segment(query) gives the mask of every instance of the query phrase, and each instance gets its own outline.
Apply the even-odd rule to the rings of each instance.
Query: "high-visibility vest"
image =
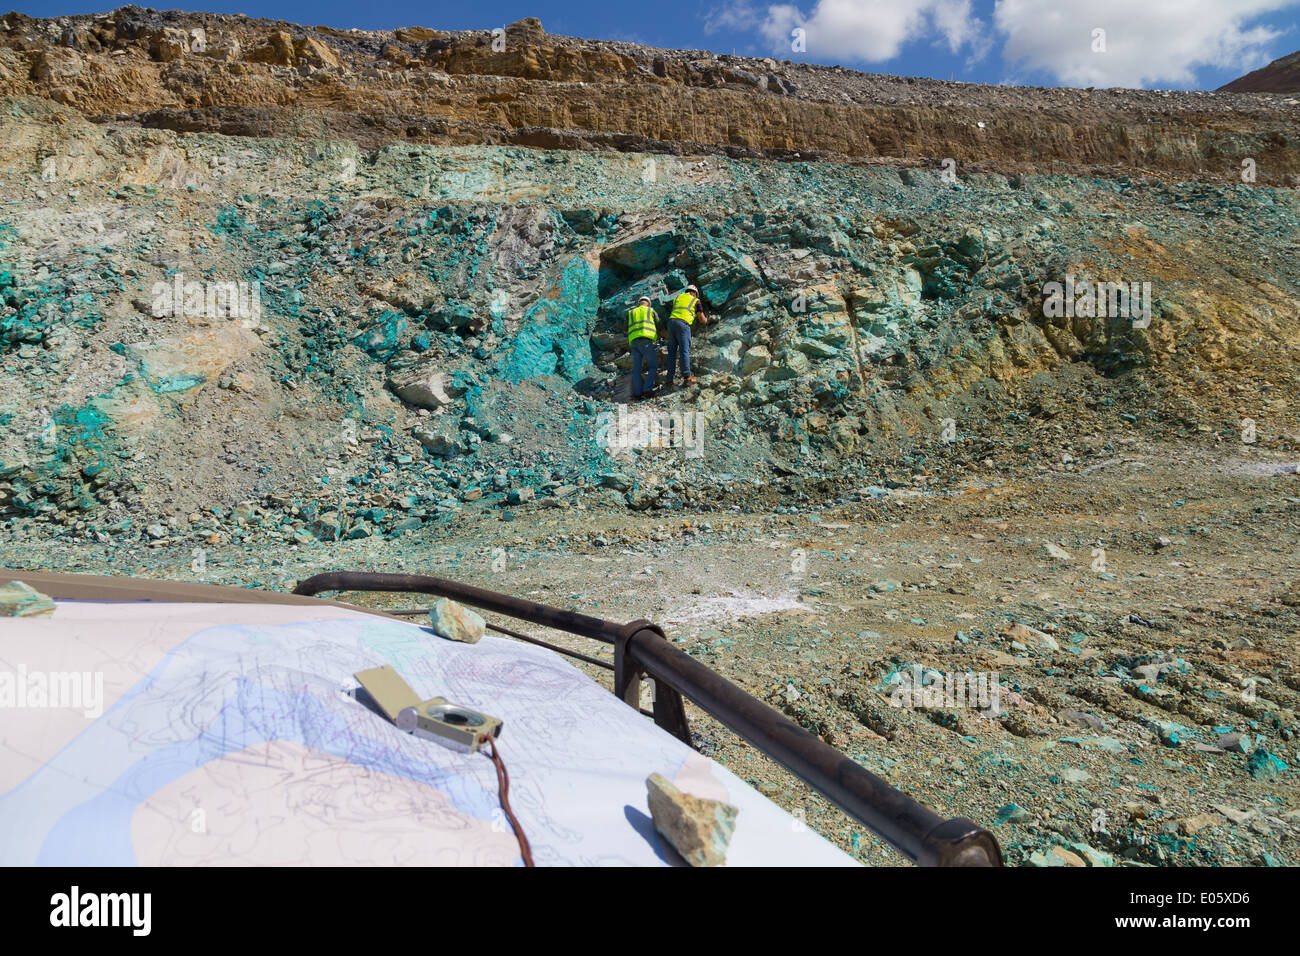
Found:
[[[674,301],[670,315],[670,319],[680,319],[690,325],[692,324],[696,314],[697,297],[688,292],[681,292]]]
[[[632,343],[639,338],[647,338],[652,341],[657,340],[657,331],[654,313],[649,306],[638,306],[628,311],[628,342]]]

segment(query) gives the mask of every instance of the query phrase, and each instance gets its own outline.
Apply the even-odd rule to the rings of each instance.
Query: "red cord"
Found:
[[[479,739],[480,743],[486,742],[490,749],[490,757],[494,764],[498,776],[500,802],[503,810],[511,824],[518,841],[522,858],[526,867],[534,867],[530,845],[518,820],[511,809],[508,798],[509,784],[508,772],[497,750],[494,738],[484,733]]]

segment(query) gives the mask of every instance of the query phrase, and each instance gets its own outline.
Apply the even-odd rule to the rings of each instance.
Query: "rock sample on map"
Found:
[[[648,804],[655,828],[691,866],[717,866],[725,864],[725,855],[734,831],[737,808],[724,802],[692,796],[680,790],[660,774],[656,773],[647,777]]]
[[[462,604],[442,597],[438,600],[430,610],[431,625],[436,634],[447,639],[472,644],[477,643],[485,633],[486,625],[482,617]]]
[[[50,598],[20,581],[12,581],[0,587],[0,617],[29,617],[54,613],[55,605]]]

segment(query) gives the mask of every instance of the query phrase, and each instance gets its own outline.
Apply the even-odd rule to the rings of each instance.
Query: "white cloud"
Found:
[[[728,0],[728,2],[714,4],[704,18],[704,31],[710,34],[724,30],[737,30],[746,31],[753,30],[763,15],[750,0]]]
[[[761,12],[744,0],[725,5],[705,26],[756,27],[775,53],[789,55],[792,51],[792,30],[803,28],[807,55],[819,61],[880,62],[895,58],[907,42],[925,38],[940,39],[953,53],[968,47],[978,56],[987,45],[983,22],[972,15],[970,0],[818,0],[809,15],[792,4],[769,5]]]
[[[1244,72],[1269,62],[1268,46],[1281,35],[1276,31],[1254,23],[1260,16],[1298,5],[1300,0],[997,0],[992,19],[997,30],[1006,37],[1002,58],[1009,69],[1047,75],[1064,85],[1106,87],[1195,86],[1197,69],[1209,66]],[[1094,52],[1094,33],[1098,28],[1105,31],[1105,52]]]

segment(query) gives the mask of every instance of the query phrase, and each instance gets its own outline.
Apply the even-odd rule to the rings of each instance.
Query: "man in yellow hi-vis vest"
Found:
[[[707,320],[700,302],[698,288],[693,284],[687,286],[674,300],[668,323],[668,348],[666,378],[667,387],[671,387],[677,370],[677,359],[680,355],[680,372],[686,384],[693,384],[698,381],[691,371],[690,349],[693,323],[697,320],[703,325]]]
[[[628,311],[628,337],[632,360],[631,398],[635,399],[653,396],[657,370],[657,316],[651,305],[651,299],[647,296],[641,296],[636,307]]]

